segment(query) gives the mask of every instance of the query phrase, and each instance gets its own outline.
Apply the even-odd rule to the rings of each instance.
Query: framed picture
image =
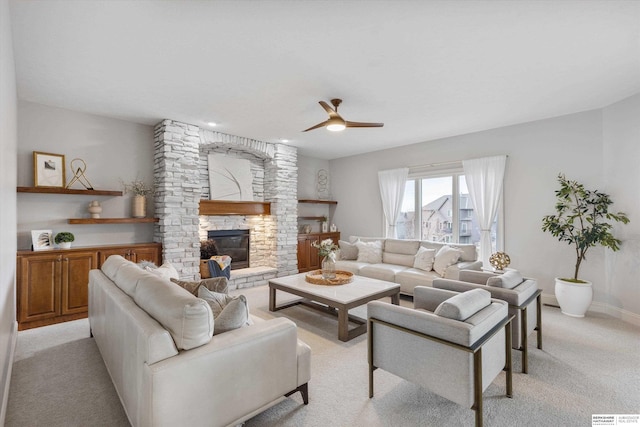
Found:
[[[65,159],[64,155],[40,152],[33,151],[34,169],[34,185],[37,187],[60,187],[64,188],[66,184],[65,169]]]
[[[35,251],[48,250],[53,249],[53,235],[52,230],[31,230],[33,250]]]

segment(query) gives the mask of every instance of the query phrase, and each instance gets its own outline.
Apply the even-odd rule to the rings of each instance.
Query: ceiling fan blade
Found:
[[[361,128],[366,127],[382,127],[385,125],[382,123],[374,123],[358,122],[346,121],[345,123],[347,128],[353,127],[357,127]]]
[[[337,117],[335,116],[339,117],[338,113],[325,102],[323,101],[319,101],[319,103],[329,115],[330,118]]]
[[[328,121],[329,120],[325,121],[309,128],[303,131],[304,132],[305,132],[316,129],[322,127],[326,126],[328,122]]]

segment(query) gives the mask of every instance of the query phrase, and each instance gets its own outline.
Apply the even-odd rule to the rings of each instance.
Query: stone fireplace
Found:
[[[156,216],[160,219],[155,229],[155,240],[163,243],[163,259],[173,264],[184,280],[199,280],[200,241],[208,238],[209,231],[238,229],[249,230],[251,242],[248,268],[232,270],[230,287],[244,287],[265,284],[269,278],[297,273],[297,149],[281,144],[274,144],[215,132],[172,120],[164,120],[155,127],[154,177],[156,188],[155,198]],[[199,206],[200,199],[209,200],[208,154],[217,153],[248,160],[251,165],[253,201],[270,202],[270,215],[236,215],[232,214],[200,215]]]
[[[249,268],[250,266],[250,230],[246,229],[234,229],[230,230],[209,230],[207,233],[207,239],[215,241],[219,256],[226,255],[231,257],[233,261],[231,265],[231,270]]]

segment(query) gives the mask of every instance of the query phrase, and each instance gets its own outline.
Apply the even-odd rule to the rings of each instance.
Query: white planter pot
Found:
[[[71,242],[62,242],[58,244],[60,249],[70,249],[71,247]]]
[[[574,317],[583,317],[591,304],[593,296],[592,283],[587,281],[584,283],[576,283],[565,281],[559,278],[555,278],[555,295],[563,314]]]

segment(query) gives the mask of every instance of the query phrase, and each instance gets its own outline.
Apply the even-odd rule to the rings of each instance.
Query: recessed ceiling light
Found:
[[[207,124],[212,127],[216,127],[217,125],[217,123],[213,122],[208,122]]]
[[[291,140],[285,138],[281,138],[280,141],[283,143],[287,143]]]

